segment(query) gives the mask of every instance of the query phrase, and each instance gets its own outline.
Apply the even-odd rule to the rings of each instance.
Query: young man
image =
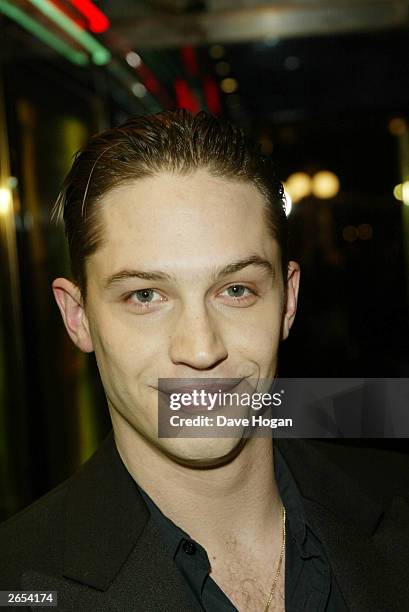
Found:
[[[279,342],[288,336],[295,316],[299,281],[299,265],[287,259],[286,228],[282,188],[269,164],[239,130],[204,113],[193,116],[184,111],[137,118],[93,138],[75,160],[56,206],[65,220],[74,279],[56,278],[52,288],[68,334],[81,351],[95,352],[114,431],[80,472],[0,528],[3,563],[0,573],[0,589],[58,592],[58,610],[92,611],[264,611],[407,611],[409,555],[409,506],[401,499],[390,501],[393,494],[402,493],[399,478],[407,467],[404,459],[349,449],[335,450],[323,443],[255,437],[247,438],[161,438],[157,435],[159,379],[200,379],[204,385],[213,379],[272,380],[276,373]]]

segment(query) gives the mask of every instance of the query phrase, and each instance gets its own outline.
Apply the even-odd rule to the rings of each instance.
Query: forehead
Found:
[[[214,177],[204,170],[189,175],[165,174],[137,180],[119,187],[106,194],[100,201],[104,239],[104,244],[91,258],[97,266],[112,269],[118,269],[132,265],[167,266],[176,265],[181,268],[198,270],[239,257],[245,257],[256,252],[262,256],[272,258],[277,255],[277,246],[268,229],[265,214],[266,203],[262,195],[252,183]]]

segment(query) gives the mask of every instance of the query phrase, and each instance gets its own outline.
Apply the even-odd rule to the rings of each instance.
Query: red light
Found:
[[[74,7],[87,19],[88,25],[89,30],[95,33],[101,33],[105,31],[110,27],[110,23],[106,15],[90,0],[69,0]]]
[[[181,48],[181,54],[184,64],[185,68],[187,72],[190,76],[194,76],[198,74],[199,70],[196,55],[195,49],[191,46],[186,46]]]
[[[199,103],[196,97],[190,89],[188,85],[185,80],[179,79],[174,80],[174,86],[177,100],[177,104],[178,108],[184,108],[188,110],[193,113],[199,112],[200,107]]]
[[[155,94],[159,93],[161,86],[155,75],[153,73],[145,64],[141,64],[137,69],[139,75],[143,83],[147,89],[150,93]]]
[[[203,87],[206,103],[209,111],[215,115],[219,115],[221,111],[220,99],[218,86],[210,76],[206,76],[203,81]]]

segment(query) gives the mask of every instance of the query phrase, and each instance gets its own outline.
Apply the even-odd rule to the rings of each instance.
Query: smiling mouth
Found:
[[[169,384],[165,382],[159,386],[158,390],[163,393],[170,395],[174,393],[180,394],[187,393],[192,393],[195,391],[199,392],[203,391],[207,393],[227,392],[238,386],[238,385],[244,378],[232,378],[230,379],[220,379],[224,382],[216,382],[212,381],[210,384],[203,381],[208,380],[208,379],[197,380],[191,384]]]
[[[169,409],[172,395],[176,399],[180,400],[183,395],[190,396],[193,402],[188,405],[181,404],[178,411],[188,414],[211,414],[230,407],[231,403],[224,403],[224,393],[237,393],[240,397],[240,391],[236,390],[245,378],[236,378],[234,379],[223,379],[218,383],[213,381],[210,385],[198,380],[195,384],[182,385],[170,384],[166,384],[166,382],[157,389]]]

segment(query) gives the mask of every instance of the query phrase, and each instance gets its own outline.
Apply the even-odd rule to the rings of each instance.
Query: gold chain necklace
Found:
[[[271,604],[276,587],[281,570],[284,555],[286,538],[286,530],[285,526],[286,518],[286,511],[284,505],[282,508],[282,542],[280,556],[277,571],[275,575],[269,595],[266,605],[263,612],[268,612],[270,605]]]

